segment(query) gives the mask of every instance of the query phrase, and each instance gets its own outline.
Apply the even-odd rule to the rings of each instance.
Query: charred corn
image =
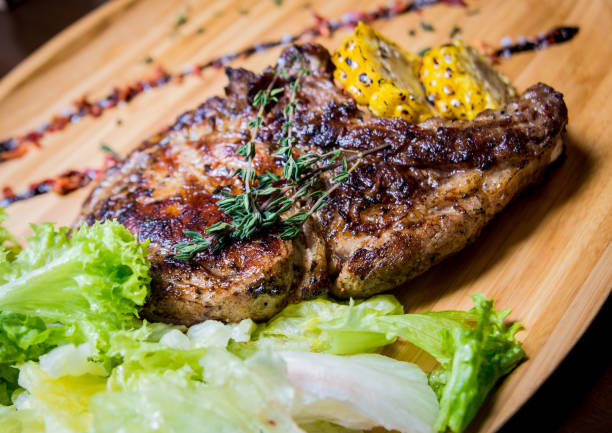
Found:
[[[406,51],[365,24],[359,23],[352,35],[347,37],[333,56],[333,61],[336,66],[335,77],[355,99],[359,104],[368,105],[373,115],[387,117],[401,117],[412,122],[419,122],[436,115],[432,107],[427,101],[419,80],[420,58],[416,55]]]
[[[428,50],[424,55],[422,65],[420,69],[420,77],[425,89],[428,99],[444,117],[454,119],[471,119],[484,110],[498,108],[517,97],[516,92],[506,77],[494,70],[490,61],[484,56],[461,40],[457,40],[451,44]]]

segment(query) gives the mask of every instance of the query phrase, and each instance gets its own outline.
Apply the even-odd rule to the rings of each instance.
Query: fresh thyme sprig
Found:
[[[278,96],[284,89],[274,87],[281,72],[277,70],[266,89],[258,91],[253,99],[253,106],[258,108],[256,116],[248,122],[248,126],[251,130],[249,141],[238,148],[236,153],[244,157],[248,167],[236,169],[233,176],[239,176],[244,184],[244,192],[240,194],[233,194],[229,192],[223,192],[225,197],[217,202],[217,206],[231,219],[231,223],[219,222],[207,228],[204,232],[208,237],[196,232],[184,230],[184,234],[191,240],[174,246],[177,253],[174,257],[181,260],[189,260],[196,254],[207,250],[214,244],[214,249],[218,250],[224,247],[232,238],[243,239],[250,238],[262,224],[263,215],[256,201],[257,197],[271,188],[273,183],[281,179],[272,173],[268,172],[261,176],[257,176],[253,163],[256,153],[255,144],[260,127],[265,123],[263,117],[266,107],[271,103],[278,102]],[[258,188],[254,189],[254,182],[257,182]]]
[[[289,100],[283,110],[284,122],[282,126],[282,131],[284,135],[278,142],[279,147],[275,153],[276,156],[281,157],[285,159],[285,164],[283,170],[283,177],[293,183],[297,182],[300,172],[300,168],[293,157],[293,146],[296,140],[293,134],[293,122],[297,106],[300,102],[296,95],[300,88],[300,82],[303,77],[309,75],[309,71],[301,65],[298,70],[297,76],[294,82],[290,84],[290,93]],[[288,79],[288,73],[284,68],[282,74]]]
[[[189,260],[196,254],[212,248],[218,250],[224,247],[233,239],[248,239],[261,230],[274,227],[278,230],[283,239],[293,238],[300,233],[305,222],[315,213],[327,205],[330,195],[344,182],[363,160],[366,155],[379,151],[390,146],[386,144],[364,151],[345,149],[339,149],[320,154],[310,152],[294,157],[294,145],[297,141],[293,130],[295,114],[300,103],[298,96],[304,77],[309,75],[309,71],[303,67],[303,61],[295,77],[290,77],[287,69],[277,69],[272,80],[267,87],[256,94],[253,100],[253,106],[258,108],[256,116],[247,123],[251,131],[249,141],[238,148],[237,153],[245,158],[248,167],[237,169],[234,175],[240,177],[244,185],[244,191],[239,194],[223,191],[224,198],[218,201],[217,205],[229,218],[231,222],[219,222],[206,229],[203,234],[191,231],[183,231],[190,241],[175,245],[177,259]],[[264,123],[265,108],[270,104],[278,102],[280,94],[284,92],[284,87],[274,88],[279,78],[283,78],[287,83],[289,92],[283,111],[282,136],[279,140],[275,156],[284,159],[282,177],[268,171],[259,175],[255,171],[253,163],[255,156],[255,142],[260,128]],[[299,211],[284,219],[284,214],[306,198],[316,201],[307,211]],[[330,179],[331,185],[327,190],[317,189],[322,173],[340,168],[339,172]]]

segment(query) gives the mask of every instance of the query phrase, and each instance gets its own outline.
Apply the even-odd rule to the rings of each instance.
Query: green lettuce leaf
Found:
[[[429,312],[379,318],[379,327],[403,338],[434,356],[443,367],[430,375],[430,383],[440,399],[440,414],[436,422],[436,428],[442,432],[447,428],[457,433],[462,432],[473,418],[491,389],[499,378],[509,373],[526,356],[520,344],[515,338],[515,334],[522,327],[518,322],[506,327],[504,321],[511,310],[496,311],[492,301],[486,299],[481,293],[472,296],[475,306],[470,312],[447,311],[443,312]]]
[[[20,252],[9,243],[10,250],[3,246],[6,241],[13,242],[14,238],[0,227],[0,292],[0,404],[10,404],[10,396],[17,388],[17,371],[13,366],[31,360],[36,360],[60,343],[80,344],[89,341],[96,347],[98,356],[108,349],[111,336],[119,330],[132,328],[135,318],[148,293],[149,267],[146,244],[138,243],[128,231],[116,221],[81,227],[68,238],[68,228],[55,230],[52,224],[33,225],[34,235],[28,239],[28,247]],[[0,213],[0,219],[4,219],[4,213]]]
[[[18,387],[17,382],[18,378],[19,370],[6,363],[0,363],[0,410],[2,405],[6,406],[11,404],[11,397],[13,393]]]
[[[124,433],[159,432],[248,432],[258,433],[271,432],[301,432],[290,413],[294,392],[284,373],[282,360],[277,356],[263,352],[244,360],[218,347],[211,347],[199,359],[201,375],[199,380],[192,376],[193,370],[189,367],[185,370],[174,370],[154,369],[143,372],[120,389],[115,387],[110,391],[95,395],[91,401],[91,412],[93,416],[93,433],[120,432]],[[170,349],[180,353],[180,349]]]
[[[266,324],[259,325],[253,336],[253,341],[241,344],[231,344],[230,349],[243,355],[264,348],[272,348],[276,350],[296,350],[343,354],[370,352],[394,341],[400,337],[429,353],[443,366],[430,375],[430,383],[439,397],[441,409],[436,425],[437,429],[443,431],[448,427],[455,432],[462,432],[474,416],[489,392],[498,379],[508,373],[524,358],[525,354],[515,336],[521,326],[518,322],[510,326],[504,325],[504,320],[511,310],[495,311],[492,301],[488,300],[480,293],[473,297],[475,307],[469,311],[424,312],[417,314],[404,314],[401,305],[392,295],[376,296],[364,301],[344,304],[322,299],[307,301],[288,307]]]
[[[0,312],[0,361],[8,363],[15,364],[39,358],[42,354],[46,353],[65,337],[65,329],[62,327],[48,327],[40,318],[16,313]]]
[[[0,404],[7,405],[11,404],[10,396],[17,387],[17,380],[18,370],[11,366],[30,360],[36,360],[43,354],[47,352],[64,338],[66,330],[62,327],[47,327],[41,318],[14,313],[0,312]]]
[[[28,247],[19,253],[8,267],[0,269],[0,300],[0,311],[17,313],[41,318],[47,324],[58,322],[66,326],[74,326],[76,330],[72,343],[80,343],[86,341],[94,341],[100,350],[107,348],[110,335],[113,331],[131,327],[134,319],[147,296],[150,278],[148,274],[150,264],[146,258],[147,245],[137,242],[127,229],[115,221],[85,225],[68,236],[68,228],[54,229],[53,224],[45,223],[39,226],[32,226],[34,233],[28,240]]]
[[[369,352],[395,341],[396,337],[379,331],[375,328],[377,318],[388,315],[402,314],[403,308],[396,298],[390,295],[380,295],[364,300],[341,303],[322,298],[289,305],[267,323],[259,324],[252,336],[252,341],[245,343],[232,343],[229,348],[236,353],[249,354],[261,349],[280,350],[294,350],[320,352],[344,355]]]
[[[0,273],[2,268],[7,266],[7,262],[8,263],[12,262],[17,254],[21,249],[14,236],[2,225],[6,218],[6,211],[0,207]],[[2,283],[1,279],[0,283]]]

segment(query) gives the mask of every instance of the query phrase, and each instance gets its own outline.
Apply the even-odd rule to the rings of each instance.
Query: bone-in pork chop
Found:
[[[567,111],[561,94],[541,83],[530,87],[519,99],[498,110],[487,110],[471,121],[451,121],[434,118],[416,126],[398,118],[373,118],[332,82],[333,65],[326,49],[316,44],[288,47],[282,54],[276,67],[289,69],[290,77],[276,82],[286,90],[278,102],[269,106],[257,137],[255,165],[257,171],[282,171],[282,162],[272,156],[282,135],[283,108],[288,101],[289,86],[302,63],[312,72],[302,80],[294,126],[297,151],[325,152],[337,148],[365,150],[387,145],[383,150],[367,155],[345,184],[334,191],[327,206],[305,225],[303,233],[293,240],[283,240],[275,231],[263,232],[248,241],[238,241],[219,251],[200,252],[191,261],[176,260],[173,245],[188,240],[182,230],[201,232],[215,222],[228,219],[217,207],[220,187],[228,187],[239,193],[241,183],[233,174],[236,168],[245,166],[244,158],[235,154],[238,147],[250,139],[249,121],[257,114],[251,103],[258,90],[266,88],[274,76],[274,68],[258,75],[243,69],[227,69],[229,84],[224,98],[213,97],[193,111],[182,114],[171,128],[148,139],[117,165],[108,169],[85,203],[77,224],[115,218],[142,240],[149,239],[152,268],[152,294],[143,313],[147,318],[188,325],[207,319],[235,321],[248,317],[258,320],[269,318],[287,304],[328,292],[337,297],[362,297],[394,288],[421,273],[475,239],[487,222],[526,187],[539,180],[546,167],[562,153]],[[320,182],[330,183],[331,171]]]

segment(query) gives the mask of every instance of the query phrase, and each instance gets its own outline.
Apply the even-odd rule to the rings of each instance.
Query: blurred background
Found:
[[[612,369],[609,355],[605,355],[612,328],[612,304],[609,298],[587,332],[554,373],[523,408],[513,417],[500,433],[530,432],[581,433],[612,433]],[[0,0],[0,79],[21,61],[60,31],[105,2],[107,0]]]
[[[0,0],[0,77],[5,75],[13,67],[54,35],[98,6],[102,4],[107,0]]]

